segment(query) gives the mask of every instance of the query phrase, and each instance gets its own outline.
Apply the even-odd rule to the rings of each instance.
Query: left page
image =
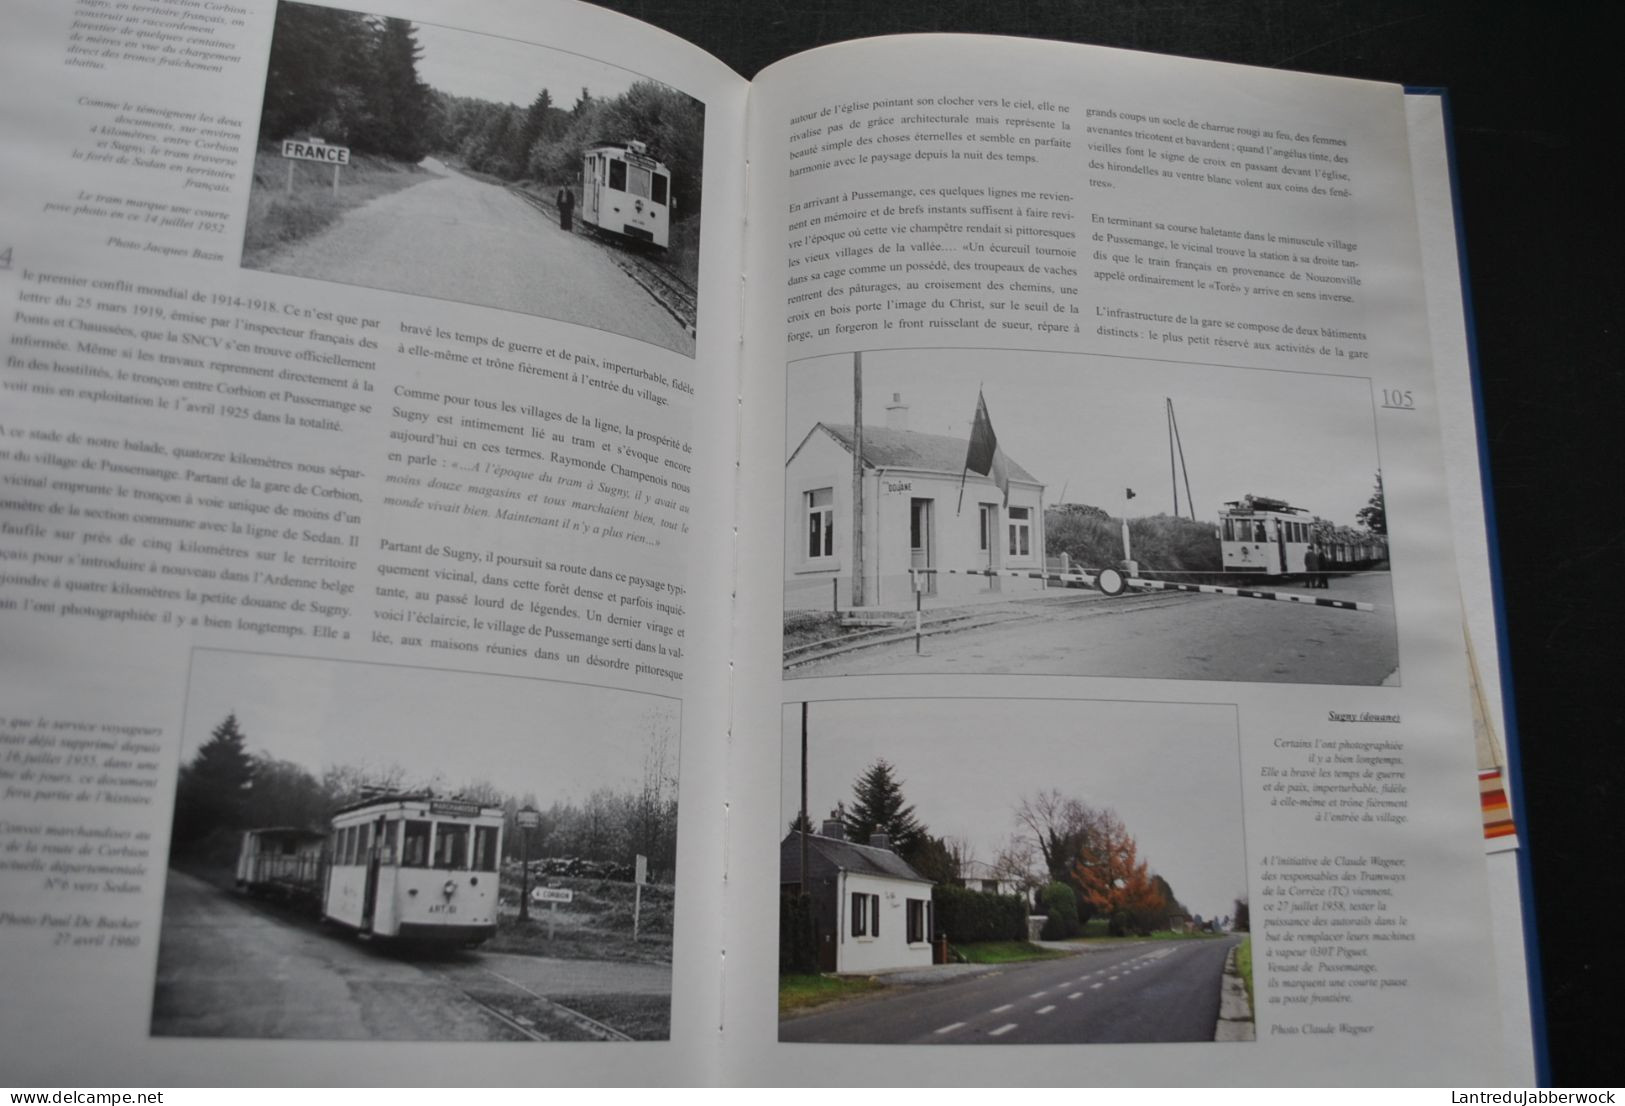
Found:
[[[722,795],[736,426],[745,82],[712,58],[654,29],[584,5],[369,0],[341,5],[249,0],[29,1],[7,11],[0,323],[0,634],[5,708],[0,723],[0,966],[13,997],[0,1012],[0,1066],[16,1084],[215,1085],[707,1081],[715,1079]]]

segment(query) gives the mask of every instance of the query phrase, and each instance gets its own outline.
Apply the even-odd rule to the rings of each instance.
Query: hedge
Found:
[[[940,885],[933,888],[933,900],[937,931],[946,934],[951,942],[962,943],[996,940],[1027,940],[1026,903],[1019,897],[980,892],[951,886]]]

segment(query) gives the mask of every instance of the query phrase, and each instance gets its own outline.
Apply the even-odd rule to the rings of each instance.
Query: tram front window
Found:
[[[407,820],[404,824],[404,832],[402,844],[401,866],[420,868],[428,866],[431,823],[423,820]]]
[[[498,828],[493,826],[479,826],[475,827],[473,869],[478,871],[493,872],[497,870],[497,856]]]
[[[469,825],[443,822],[438,825],[435,842],[433,867],[437,868],[462,870],[468,868],[469,842]]]

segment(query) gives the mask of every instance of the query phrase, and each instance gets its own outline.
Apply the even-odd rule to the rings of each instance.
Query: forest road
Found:
[[[348,212],[328,228],[262,260],[257,267],[271,272],[478,305],[561,320],[634,338],[690,356],[695,352],[695,337],[614,262],[613,249],[584,235],[567,233],[543,213],[504,187],[472,179],[427,158],[424,165],[435,178],[376,198]],[[463,354],[480,354],[479,348],[453,344],[452,348]]]

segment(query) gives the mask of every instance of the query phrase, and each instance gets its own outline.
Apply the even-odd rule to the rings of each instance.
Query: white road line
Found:
[[[1032,999],[1036,999],[1047,995],[1048,991],[1040,991],[1027,996]]]
[[[938,1035],[946,1034],[963,1027],[966,1023],[960,1022],[956,1022],[940,1028],[933,1032]]]
[[[1118,975],[1112,975],[1108,977],[1108,981],[1116,981],[1121,977]]]
[[[1068,995],[1067,998],[1069,1000],[1075,1000],[1081,997],[1082,993],[1081,991],[1077,992],[1074,992]]]
[[[1098,982],[1091,985],[1091,989],[1099,989],[1103,987],[1103,983]]]
[[[1042,1007],[1037,1010],[1036,1014],[1041,1015],[1045,1015],[1056,1009],[1055,1005],[1051,1004]]]
[[[991,1010],[991,1012],[996,1014],[1001,1013],[1013,1008],[1013,1004],[1005,1004]]]
[[[1008,1023],[1000,1027],[989,1032],[989,1035],[995,1037],[1000,1036],[1016,1028],[1018,1023]]]

